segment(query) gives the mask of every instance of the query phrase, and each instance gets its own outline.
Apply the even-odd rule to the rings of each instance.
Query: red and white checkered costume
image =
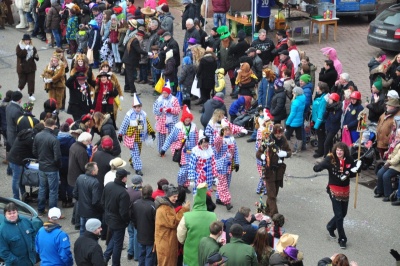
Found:
[[[208,186],[208,190],[212,190],[213,181],[214,177],[217,177],[218,175],[215,158],[215,157],[212,149],[210,145],[207,150],[202,150],[199,145],[192,149],[192,153],[190,157],[189,168],[189,179],[194,180],[195,184],[193,191],[194,195],[196,192],[196,188],[198,184],[206,182]]]
[[[219,123],[215,123],[210,120],[205,130],[204,134],[208,137],[210,141],[210,145],[214,145],[214,138],[220,133],[221,129],[221,124]],[[231,130],[233,136],[245,130],[244,127],[243,127],[236,125],[235,125],[228,121],[226,117],[223,119],[225,120],[224,123],[228,124]]]

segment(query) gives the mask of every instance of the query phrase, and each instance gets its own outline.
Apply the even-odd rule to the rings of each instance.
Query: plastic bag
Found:
[[[349,146],[353,145],[352,144],[351,136],[350,131],[346,128],[344,128],[342,132],[342,142]]]
[[[198,80],[196,75],[195,78],[194,78],[191,90],[191,94],[192,94],[200,98],[201,97],[200,90],[198,87]]]
[[[163,75],[161,75],[155,86],[155,91],[161,94],[162,90],[163,86],[164,88],[165,81]]]
[[[147,136],[146,140],[144,141],[145,145],[151,147],[155,147],[155,140],[153,141],[151,136]]]
[[[87,52],[87,57],[89,64],[93,64],[94,62],[93,51],[92,49],[88,49]]]

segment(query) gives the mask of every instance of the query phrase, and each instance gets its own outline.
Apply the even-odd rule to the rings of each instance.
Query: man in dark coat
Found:
[[[256,48],[252,47],[251,47],[246,51],[248,58],[249,56],[252,60],[252,69],[253,73],[257,76],[259,82],[260,81],[262,80],[262,75],[263,63],[261,59],[257,54],[256,52]]]
[[[103,252],[101,246],[97,243],[102,229],[100,220],[93,218],[86,221],[85,228],[86,230],[84,234],[79,237],[76,241],[74,245],[74,256],[77,266],[105,266],[106,264],[103,259]]]
[[[134,82],[137,76],[137,72],[136,68],[139,67],[139,62],[142,55],[148,55],[147,51],[142,50],[140,46],[140,41],[142,41],[145,34],[142,30],[137,30],[136,37],[132,37],[127,43],[125,47],[125,51],[123,56],[122,61],[125,65],[125,86],[124,91],[130,90],[132,97],[136,90],[135,84]]]
[[[111,170],[110,161],[117,157],[113,155],[113,141],[110,137],[106,136],[101,139],[101,150],[96,151],[93,155],[92,160],[92,161],[97,163],[98,169],[98,171],[97,178],[99,182],[99,187],[100,195],[101,197],[104,187],[104,175]]]
[[[215,27],[211,29],[210,35],[206,41],[206,45],[209,47],[213,48],[214,53],[218,56],[218,52],[220,47],[220,37],[218,33],[217,32],[217,28],[219,27]]]
[[[127,179],[127,176],[131,173],[123,169],[117,169],[116,176],[114,182],[110,182],[105,186],[101,201],[103,207],[105,211],[105,220],[112,236],[106,250],[103,255],[105,261],[108,263],[112,255],[112,265],[121,265],[120,261],[123,245],[126,227],[128,226],[130,220],[129,215],[129,206],[130,200],[129,195],[125,188]]]
[[[61,157],[60,144],[54,133],[56,127],[54,119],[48,118],[45,122],[45,129],[36,135],[34,141],[32,150],[35,157],[38,158],[39,168],[39,175],[40,181],[38,199],[38,211],[39,215],[44,215],[46,203],[47,194],[49,191],[49,208],[57,207],[58,199],[59,177],[59,170],[61,167]]]
[[[200,120],[205,129],[207,125],[212,117],[213,114],[216,109],[222,109],[227,117],[228,113],[224,102],[224,93],[220,92],[219,92],[211,99],[207,100],[203,106],[201,113],[202,113]]]
[[[279,53],[285,50],[288,50],[288,46],[287,41],[288,41],[287,37],[286,32],[285,30],[278,30],[276,34],[277,40],[278,40],[277,45],[273,49],[271,52],[271,54],[273,59],[273,63],[277,68],[279,65],[280,60],[279,56]]]
[[[19,117],[23,115],[23,110],[20,104],[22,100],[22,93],[19,91],[14,91],[12,94],[11,98],[11,102],[7,105],[6,110],[7,132],[7,151],[9,151],[15,140],[17,133],[17,121]]]
[[[160,55],[163,54],[165,59],[165,53],[169,51],[169,50],[173,50],[173,56],[175,60],[176,65],[177,69],[180,65],[180,54],[179,45],[176,40],[172,37],[170,32],[164,32],[161,37],[165,40],[164,41],[160,46]]]
[[[210,93],[214,90],[215,84],[215,72],[217,68],[217,63],[216,59],[213,54],[213,52],[205,52],[204,57],[200,61],[197,72],[198,84],[199,89],[200,87],[201,97],[195,105],[199,105],[204,103],[210,99]]]
[[[268,64],[273,61],[274,57],[273,58],[272,52],[275,48],[275,46],[272,40],[267,37],[267,34],[265,29],[260,29],[258,33],[258,39],[254,40],[250,46],[256,48],[256,52],[262,60],[264,66],[270,65]]]
[[[197,9],[195,4],[193,4],[193,0],[183,0],[182,4],[186,7],[182,13],[182,30],[186,30],[187,28],[186,22],[188,19],[192,19],[193,20],[196,18],[200,18],[200,14],[197,14]]]
[[[200,34],[194,25],[194,20],[190,18],[185,21],[186,25],[186,30],[185,35],[183,41],[183,48],[184,56],[186,56],[186,52],[189,44],[188,43],[189,39],[192,38],[196,39],[196,43],[200,43],[201,39]]]
[[[102,195],[99,188],[100,186],[98,179],[96,178],[98,171],[97,163],[93,162],[90,162],[85,165],[85,174],[80,175],[77,179],[75,187],[73,192],[73,196],[79,203],[78,214],[80,218],[80,235],[83,235],[85,231],[85,225],[88,219],[92,218],[96,218],[101,219],[102,214],[103,210],[100,201]]]
[[[135,259],[133,260],[138,261],[140,253],[138,250],[139,249],[138,242],[137,238],[134,236],[137,236],[137,227],[133,225],[132,219],[134,208],[133,206],[135,201],[140,199],[142,194],[142,177],[139,175],[134,175],[131,179],[132,185],[127,188],[127,191],[129,195],[130,199],[130,217],[131,221],[128,226],[129,241],[128,248],[128,260]],[[154,236],[154,231],[153,233],[153,238]]]
[[[93,105],[91,97],[91,92],[94,93],[94,89],[87,83],[87,78],[83,72],[78,72],[71,76],[70,76],[66,82],[66,87],[68,87],[70,96],[69,99],[67,113],[72,115],[75,121],[80,119],[84,115],[90,112],[91,109],[93,109]]]
[[[334,64],[332,60],[325,60],[324,68],[323,66],[319,74],[319,81],[322,81],[328,84],[329,89],[331,90],[333,86],[334,86],[338,76],[338,74],[334,66]]]

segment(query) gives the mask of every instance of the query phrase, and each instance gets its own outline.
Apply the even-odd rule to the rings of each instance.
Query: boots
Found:
[[[34,22],[29,22],[29,29],[28,27],[27,32],[33,32],[34,28],[34,24],[35,26]]]
[[[27,27],[26,18],[26,17],[22,9],[19,9],[18,11],[20,19],[20,23],[15,27],[18,29],[23,29]]]
[[[299,140],[296,140],[295,145],[294,145],[292,154],[295,155],[300,153],[301,151],[301,149],[303,141]]]

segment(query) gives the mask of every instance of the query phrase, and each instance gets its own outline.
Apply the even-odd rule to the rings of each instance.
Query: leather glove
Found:
[[[239,170],[239,165],[237,165],[239,164],[235,165],[235,172],[238,172]]]
[[[171,113],[171,108],[167,108],[166,111],[167,113]]]
[[[160,155],[163,156],[165,155],[165,151],[163,150],[161,150]]]
[[[156,138],[156,136],[154,132],[151,133],[152,138],[153,142]]]
[[[287,152],[282,150],[280,150],[277,155],[279,156],[277,157],[284,158],[287,156]]]
[[[400,254],[398,253],[399,252],[393,249],[392,250],[391,248],[390,253],[396,260],[396,261],[400,261]]]
[[[119,142],[121,143],[123,140],[123,138],[121,134],[119,134],[118,137]]]

